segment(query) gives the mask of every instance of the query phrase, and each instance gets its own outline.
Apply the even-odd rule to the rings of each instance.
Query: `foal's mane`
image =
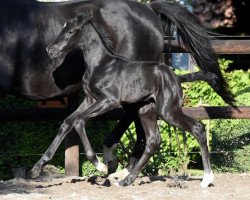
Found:
[[[103,29],[98,27],[97,29],[95,22],[91,21],[89,22],[90,24],[94,29],[97,33],[101,41],[104,46],[104,47],[107,51],[108,54],[112,56],[117,57],[124,59],[126,59],[126,58],[116,53],[116,52],[113,48],[112,46],[113,42],[112,42],[108,33]]]

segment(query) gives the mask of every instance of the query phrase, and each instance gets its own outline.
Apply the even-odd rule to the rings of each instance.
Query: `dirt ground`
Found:
[[[105,178],[93,176],[91,177],[63,177],[62,175],[50,174],[43,175],[35,180],[25,179],[13,179],[6,181],[0,181],[0,199],[7,200],[66,200],[72,199],[77,200],[158,200],[162,199],[181,200],[228,200],[232,199],[239,200],[250,200],[250,174],[231,174],[215,174],[215,180],[214,185],[205,189],[200,188],[199,185],[201,177],[188,177],[184,178],[178,177],[139,177],[132,186],[124,187],[119,187],[112,184]]]

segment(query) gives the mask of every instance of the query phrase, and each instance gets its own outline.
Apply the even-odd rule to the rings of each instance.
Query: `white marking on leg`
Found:
[[[104,145],[103,148],[103,161],[106,165],[109,161],[113,161],[117,158],[113,155],[113,151],[117,148],[117,144],[115,144],[110,148],[108,148],[108,147]]]
[[[103,163],[99,161],[96,168],[98,171],[106,174],[108,173],[108,169],[106,165]]]
[[[204,188],[208,187],[210,183],[211,184],[214,180],[214,175],[212,171],[209,173],[204,173],[204,176],[202,182],[200,184],[201,187]]]
[[[116,179],[121,180],[122,180],[130,173],[128,169],[126,168],[124,168],[124,169],[115,173],[111,174],[110,174],[108,178]]]

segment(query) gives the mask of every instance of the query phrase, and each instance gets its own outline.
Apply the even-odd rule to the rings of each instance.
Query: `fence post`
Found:
[[[79,137],[76,131],[74,130],[66,136],[65,141],[65,172],[66,176],[79,176]],[[75,94],[68,97],[68,110],[69,108],[72,112],[75,111],[79,104],[78,103],[78,94]]]
[[[73,131],[66,137],[65,142],[65,172],[66,176],[79,176],[79,147],[78,140],[79,142],[79,137],[76,132],[77,131]]]

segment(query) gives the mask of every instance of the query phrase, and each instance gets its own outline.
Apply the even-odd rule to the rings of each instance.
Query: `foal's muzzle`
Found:
[[[47,52],[50,58],[52,59],[56,58],[60,56],[60,52],[56,47],[55,45],[51,46],[48,46],[46,49]]]

